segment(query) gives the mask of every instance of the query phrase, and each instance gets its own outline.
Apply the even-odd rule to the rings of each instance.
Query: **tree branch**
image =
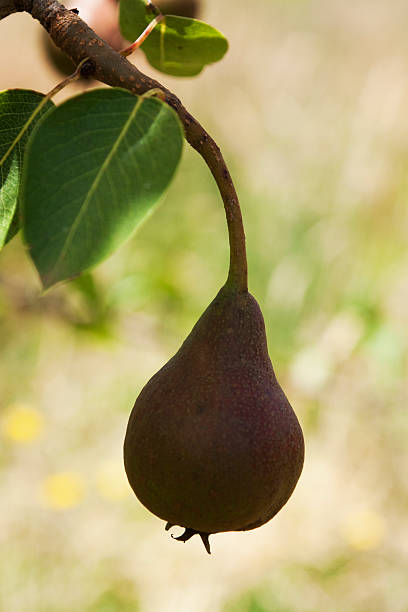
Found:
[[[217,184],[223,200],[228,227],[230,247],[230,268],[227,282],[240,291],[247,290],[247,268],[245,238],[239,201],[229,172],[220,150],[216,143],[195,118],[184,107],[178,97],[157,81],[145,75],[104,41],[75,13],[65,8],[56,0],[0,0],[0,19],[14,12],[27,11],[44,26],[57,46],[71,58],[77,66],[85,57],[90,59],[93,76],[98,80],[108,85],[125,88],[135,94],[142,94],[154,88],[159,88],[164,94],[164,99],[177,113],[184,127],[186,141],[202,156],[212,173]]]

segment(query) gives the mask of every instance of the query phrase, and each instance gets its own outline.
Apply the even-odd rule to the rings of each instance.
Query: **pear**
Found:
[[[208,537],[213,533],[254,529],[269,521],[284,505],[292,494],[302,470],[304,458],[304,442],[301,427],[275,376],[268,352],[263,316],[256,300],[245,288],[229,279],[198,321],[176,354],[146,384],[136,401],[129,420],[124,445],[124,461],[129,482],[140,502],[153,513],[167,522],[166,529],[174,525],[182,526],[186,531],[177,539],[185,541],[195,534],[200,535],[206,548],[210,553]]]

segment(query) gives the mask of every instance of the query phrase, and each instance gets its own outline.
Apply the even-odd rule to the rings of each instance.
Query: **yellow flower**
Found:
[[[43,430],[44,424],[44,420],[42,414],[32,407],[20,404],[10,406],[6,414],[3,424],[3,432],[5,437],[17,443],[25,443],[30,442],[40,436]]]
[[[49,476],[45,479],[43,487],[44,496],[46,504],[52,508],[57,510],[61,510],[71,508],[79,504],[82,500],[84,496],[84,484],[80,475],[73,472],[61,472]]]

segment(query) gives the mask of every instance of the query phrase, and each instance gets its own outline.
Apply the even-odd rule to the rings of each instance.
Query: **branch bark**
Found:
[[[230,247],[230,265],[228,279],[229,284],[240,291],[247,291],[247,266],[245,240],[242,218],[238,197],[228,169],[219,148],[213,139],[196,119],[185,108],[177,96],[157,81],[142,73],[98,36],[78,15],[62,6],[57,0],[0,0],[0,20],[13,12],[27,11],[44,26],[56,45],[78,65],[84,59],[89,58],[93,69],[93,77],[110,86],[121,87],[140,95],[154,88],[160,89],[164,94],[164,99],[177,113],[183,125],[186,139],[189,143],[203,158],[213,175],[223,200],[228,227]]]

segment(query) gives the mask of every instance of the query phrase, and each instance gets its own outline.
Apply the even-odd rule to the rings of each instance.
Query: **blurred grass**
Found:
[[[163,524],[140,506],[126,486],[120,448],[132,402],[147,379],[171,356],[226,277],[228,257],[226,229],[221,205],[209,173],[196,154],[186,148],[182,166],[166,198],[130,242],[91,274],[40,297],[38,281],[18,236],[0,255],[0,485],[3,502],[0,512],[0,610],[35,612],[136,612],[407,612],[406,570],[407,566],[408,455],[407,372],[408,344],[407,168],[408,149],[407,3],[358,0],[351,5],[320,0],[289,2],[260,0],[250,22],[247,2],[207,2],[203,17],[226,33],[232,46],[224,61],[190,82],[164,78],[215,136],[231,166],[241,199],[247,235],[251,288],[264,310],[272,362],[305,430],[307,450],[305,469],[291,502],[270,524],[253,532],[213,536],[213,556],[208,559],[194,539],[183,547],[163,532]],[[18,86],[49,90],[59,77],[44,63],[36,26],[28,16],[16,15],[0,23],[2,87]]]

